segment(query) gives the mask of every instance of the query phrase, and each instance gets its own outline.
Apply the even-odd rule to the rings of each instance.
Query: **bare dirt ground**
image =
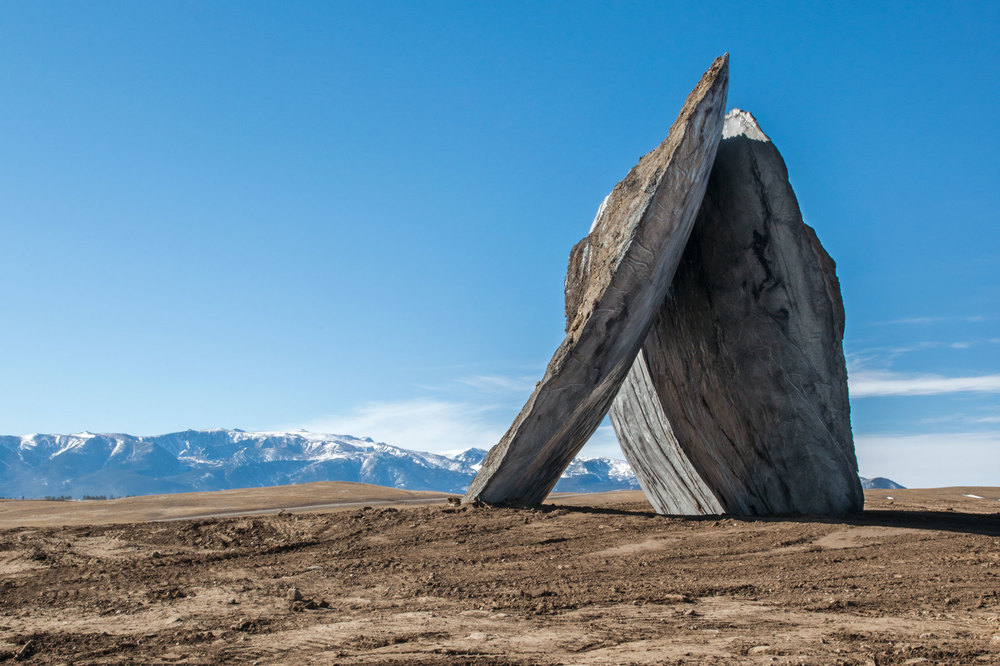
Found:
[[[279,510],[293,511],[341,509],[365,505],[439,503],[449,497],[449,493],[413,491],[349,482],[319,482],[298,485],[165,495],[142,496],[108,500],[66,501],[26,500],[0,500],[0,528],[31,526],[99,525],[121,523],[155,521],[275,512]]]
[[[608,663],[837,664],[1000,663],[1000,488],[868,491],[865,515],[846,520],[821,519],[669,518],[653,514],[639,492],[554,497],[540,510],[457,507],[429,497],[400,496],[382,488],[334,489],[335,484],[310,484],[329,487],[235,491],[199,499],[179,495],[119,501],[118,522],[111,502],[91,502],[90,514],[67,503],[3,503],[0,512],[0,620],[0,659],[29,663],[250,663],[603,664]],[[183,514],[223,514],[242,510],[270,511],[251,515],[176,520]],[[397,501],[414,499],[439,503],[423,506]],[[295,506],[325,509],[274,512]],[[369,499],[370,507],[349,504]]]

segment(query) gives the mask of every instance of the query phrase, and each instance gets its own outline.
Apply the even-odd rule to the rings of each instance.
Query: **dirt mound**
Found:
[[[91,525],[241,515],[251,513],[268,513],[280,510],[335,510],[367,504],[415,504],[441,502],[452,494],[439,492],[412,491],[352,482],[316,482],[286,486],[234,489],[221,491],[139,496],[109,500],[61,501],[43,500],[0,500],[0,528],[26,526]]]
[[[0,531],[0,658],[36,663],[476,663],[736,663],[891,664],[1000,662],[1000,509],[995,488],[935,496],[933,491],[869,491],[867,513],[855,519],[682,519],[655,515],[635,494],[563,497],[537,510],[439,506],[370,506],[326,513],[291,513],[103,526],[25,527]]]

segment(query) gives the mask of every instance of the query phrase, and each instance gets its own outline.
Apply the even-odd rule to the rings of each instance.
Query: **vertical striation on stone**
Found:
[[[861,511],[863,502],[851,432],[846,370],[842,347],[844,312],[834,263],[802,218],[782,157],[749,113],[734,109],[726,118],[723,134],[702,206],[674,281],[610,414],[624,452],[655,510],[668,514],[730,513],[755,515],[780,513],[841,514]]]
[[[506,434],[490,452],[463,500],[530,505],[541,502],[602,420],[630,368],[670,285],[698,210],[721,134],[728,81],[728,54],[717,58],[687,99],[665,141],[641,159],[605,200],[589,235],[573,251],[566,291],[574,293],[574,307],[565,339],[554,354],[544,376]]]

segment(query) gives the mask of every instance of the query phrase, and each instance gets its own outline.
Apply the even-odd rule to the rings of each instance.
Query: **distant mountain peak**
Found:
[[[485,458],[488,453],[488,451],[484,449],[472,447],[448,456],[455,460],[467,461],[473,464],[481,462]]]
[[[318,481],[353,481],[414,490],[434,490],[462,493],[475,475],[488,451],[474,447],[452,455],[413,451],[355,436],[296,431],[250,432],[239,429],[213,428],[201,430],[192,429],[155,436],[134,436],[120,433],[34,434],[22,437],[0,436],[0,494],[10,497],[109,495],[138,495],[280,485]],[[620,473],[625,461],[596,462],[576,460],[556,489],[577,492],[638,488],[634,475]]]
[[[885,477],[878,477],[870,478],[860,477],[861,482],[863,489],[888,489],[892,490],[899,489],[905,489],[905,487]]]

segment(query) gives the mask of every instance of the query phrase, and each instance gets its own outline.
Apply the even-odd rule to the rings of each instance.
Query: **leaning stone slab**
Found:
[[[842,347],[844,311],[834,263],[802,218],[781,156],[750,114],[736,109],[729,113],[702,207],[668,295],[611,410],[611,419],[625,454],[656,511],[667,514],[841,514],[861,511],[863,503],[851,430],[846,370]]]
[[[568,287],[574,295],[574,315],[568,324],[566,338],[554,354],[541,381],[502,440],[489,453],[463,500],[532,505],[542,501],[606,414],[639,349],[664,298],[684,248],[702,198],[721,133],[728,82],[728,55],[717,58],[687,99],[665,141],[641,159],[605,200],[589,235],[573,251]]]

